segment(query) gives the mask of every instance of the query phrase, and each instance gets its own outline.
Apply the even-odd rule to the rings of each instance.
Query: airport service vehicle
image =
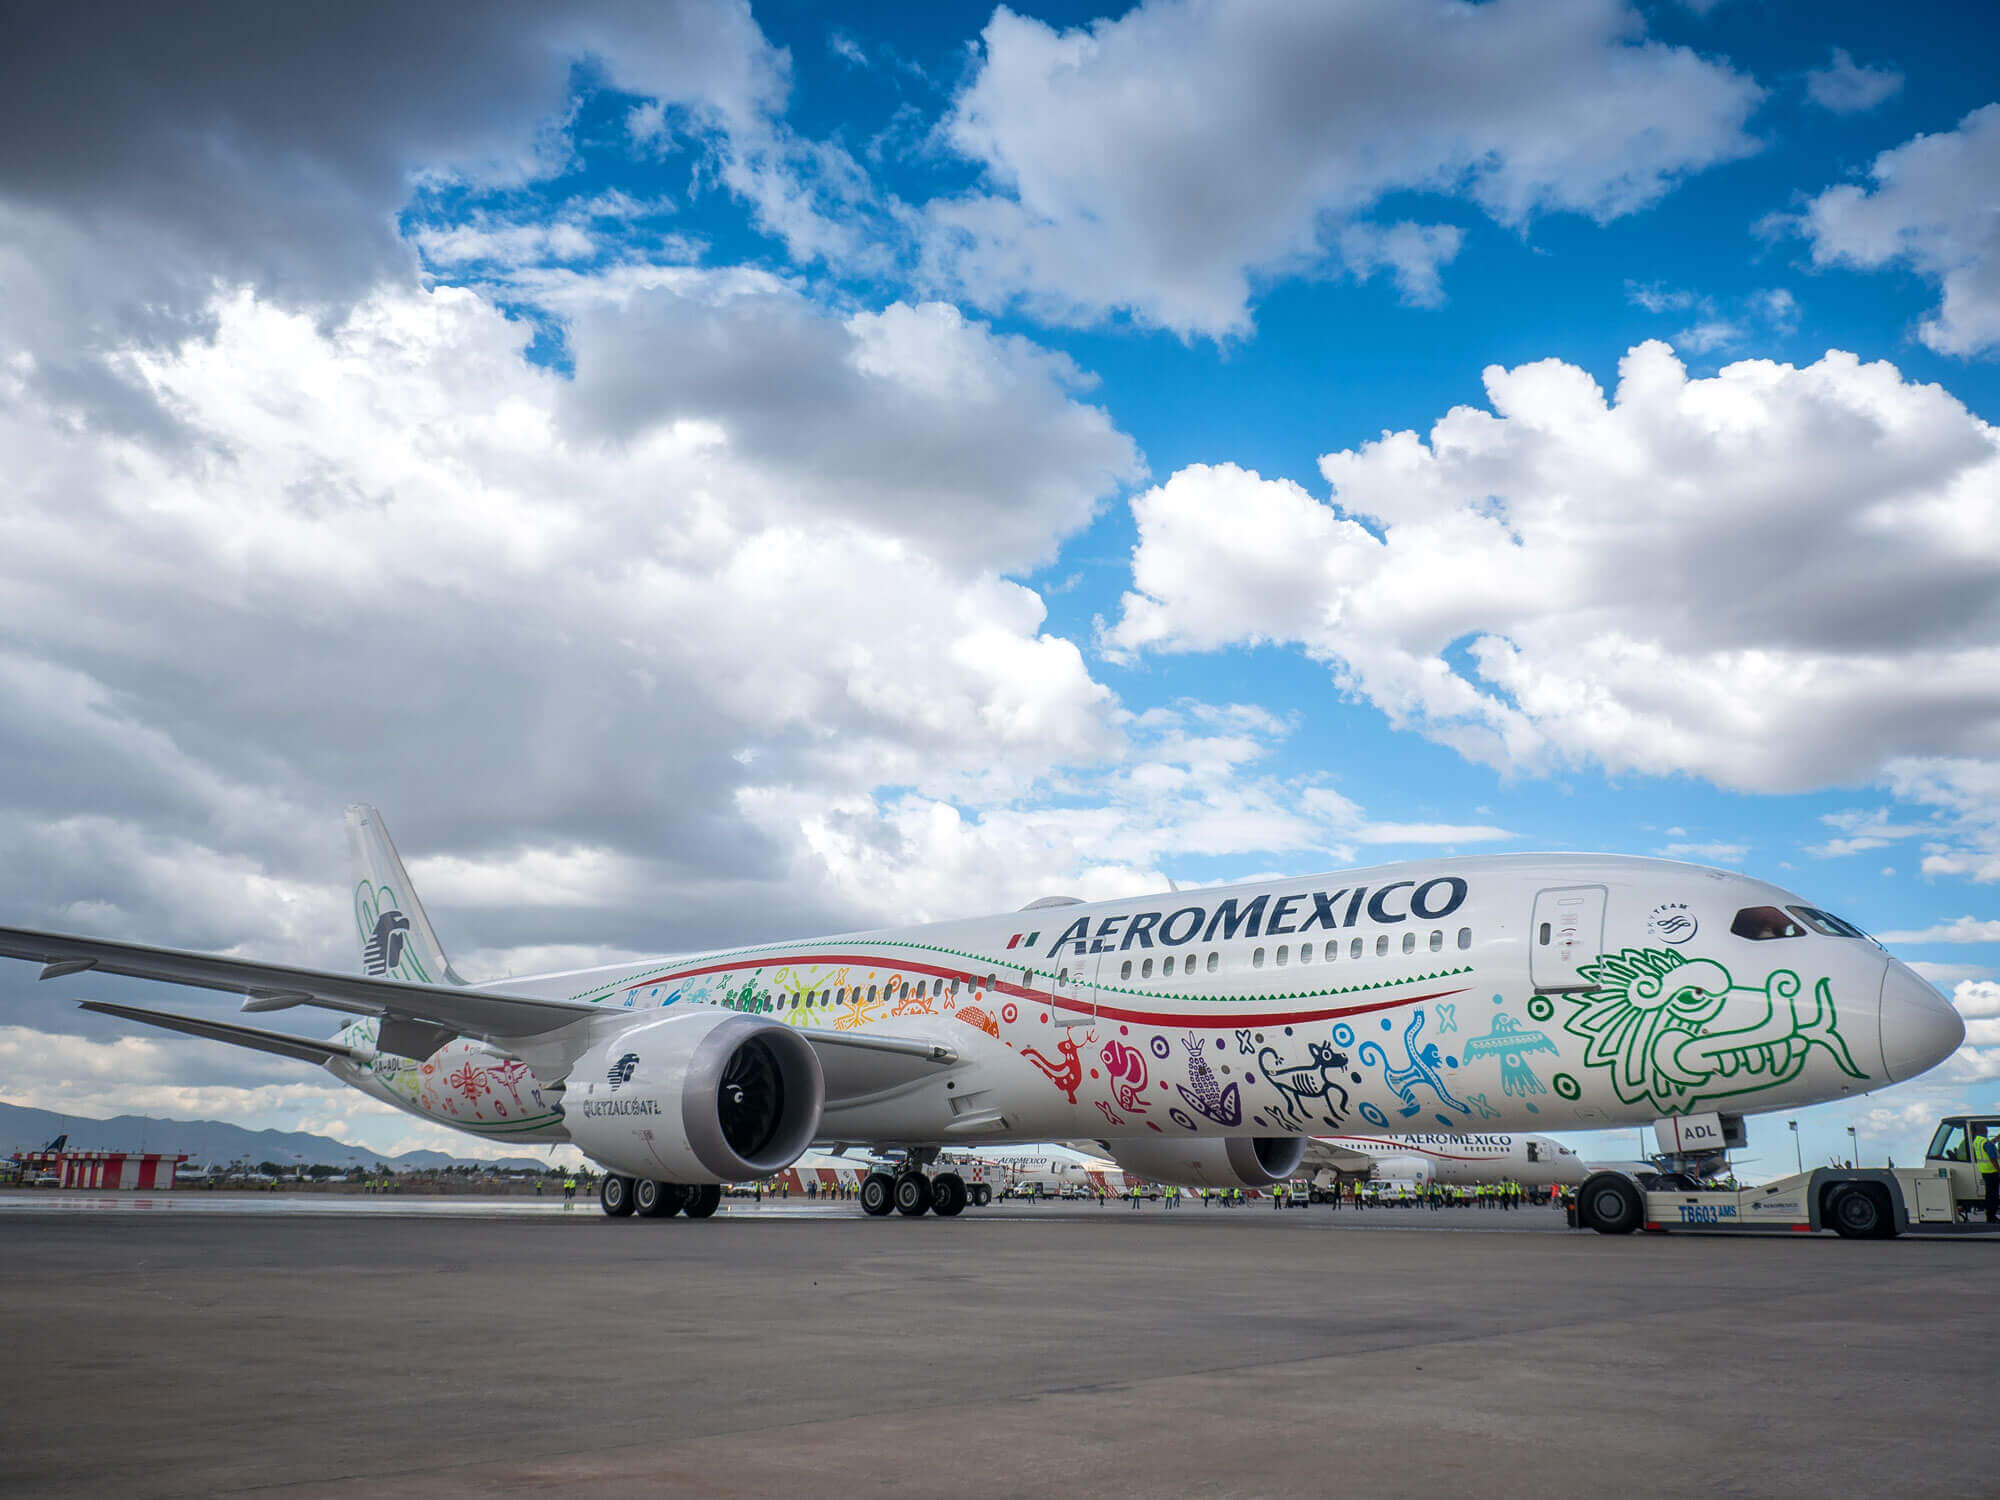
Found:
[[[1343,1179],[1377,1177],[1423,1185],[1472,1186],[1511,1181],[1527,1187],[1580,1185],[1588,1174],[1580,1157],[1570,1148],[1543,1135],[1477,1132],[1464,1134],[1424,1134],[1377,1137],[1355,1134],[1316,1136],[1307,1144],[1303,1165],[1311,1172],[1315,1203]]]
[[[1846,1238],[1890,1238],[1908,1230],[1929,1233],[1997,1233],[2000,1227],[1983,1223],[1984,1190],[1969,1149],[1969,1139],[1984,1134],[2000,1139],[2000,1116],[1954,1116],[1941,1120],[1921,1168],[1828,1167],[1792,1174],[1758,1186],[1733,1189],[1706,1188],[1682,1172],[1641,1173],[1622,1170],[1597,1171],[1583,1184],[1568,1212],[1570,1225],[1612,1234],[1677,1230],[1815,1232],[1829,1227]]]
[[[1964,1024],[1938,992],[1856,929],[1776,885],[1719,870],[1649,859],[1567,853],[1443,859],[1093,903],[1051,896],[1010,914],[726,949],[471,985],[453,968],[374,809],[348,810],[357,869],[351,895],[364,972],[357,975],[32,930],[0,928],[0,954],[41,963],[43,977],[122,975],[236,993],[251,1014],[315,1006],[347,1017],[328,1039],[91,998],[88,1009],[315,1063],[379,1100],[494,1141],[572,1143],[609,1173],[601,1200],[610,1214],[711,1207],[720,1184],[771,1176],[814,1146],[900,1153],[898,1172],[869,1175],[861,1198],[870,1214],[957,1214],[966,1204],[964,1176],[935,1168],[940,1151],[1086,1137],[1103,1141],[1126,1174],[1185,1187],[1258,1188],[1292,1178],[1314,1134],[1594,1129],[1711,1112],[1772,1110],[1852,1097],[1917,1075],[1957,1049]]]

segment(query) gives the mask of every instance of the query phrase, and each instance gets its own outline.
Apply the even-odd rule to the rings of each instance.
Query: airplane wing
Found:
[[[379,1047],[397,1054],[426,1057],[454,1036],[471,1036],[508,1048],[606,1010],[590,1003],[512,995],[501,991],[347,975],[108,940],[0,927],[0,955],[42,963],[44,980],[92,970],[243,995],[245,1011],[268,1011],[303,1005],[381,1019]],[[804,1031],[829,1071],[829,1095],[857,1095],[959,1060],[953,1048],[922,1038],[820,1031]],[[88,1008],[237,1044],[279,1050],[281,1043],[303,1050],[279,1053],[317,1062],[326,1060],[328,1044],[278,1033],[87,1001]]]

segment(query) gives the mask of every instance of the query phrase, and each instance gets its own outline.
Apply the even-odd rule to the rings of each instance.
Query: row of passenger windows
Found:
[[[1293,962],[1293,945],[1281,944],[1270,954],[1264,946],[1252,950],[1251,968],[1265,968],[1268,958],[1281,968]],[[1319,946],[1322,961],[1333,962],[1340,958],[1341,944],[1337,939]],[[1296,961],[1303,965],[1315,962],[1315,944],[1308,942],[1296,946]],[[1401,952],[1412,955],[1419,950],[1419,936],[1413,929],[1402,934]],[[1354,937],[1347,946],[1350,959],[1364,958],[1368,947],[1366,938]],[[1389,934],[1378,934],[1372,947],[1376,957],[1388,956],[1392,948]],[[1427,944],[1429,952],[1443,952],[1446,934],[1440,929],[1429,932]],[[1136,976],[1142,980],[1154,977],[1154,960],[1148,956],[1137,961]],[[1202,955],[1188,954],[1180,959],[1180,973],[1192,975]],[[1472,930],[1465,926],[1457,931],[1456,948],[1467,951],[1472,943]],[[1160,961],[1160,975],[1173,978],[1177,958],[1170,954]],[[1135,960],[1126,959],[1120,964],[1120,980],[1135,978]],[[1219,951],[1206,954],[1205,969],[1212,973],[1219,970],[1221,959]],[[1059,977],[1066,980],[1069,972],[1065,969]]]
[[[869,985],[864,992],[862,986],[841,987],[805,991],[786,996],[745,999],[732,998],[725,1003],[729,1008],[760,1011],[825,1007],[848,1003],[850,998],[856,1003],[872,1003],[880,999],[895,1000],[913,997],[920,999],[956,996],[960,991],[961,981],[940,979],[935,981],[921,980],[914,986],[904,981],[883,986]],[[998,977],[990,974],[981,980],[976,977],[967,983],[974,987],[993,988]]]

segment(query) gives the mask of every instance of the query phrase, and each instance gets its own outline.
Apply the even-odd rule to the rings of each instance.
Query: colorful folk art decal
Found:
[[[1175,1085],[1178,1092],[1193,1110],[1213,1122],[1229,1127],[1241,1125],[1242,1113],[1239,1086],[1234,1081],[1223,1087],[1204,1054],[1205,1041],[1195,1033],[1189,1032],[1180,1041],[1188,1056],[1189,1085]],[[1177,1121],[1185,1118],[1175,1112]],[[1187,1121],[1187,1128],[1193,1128],[1192,1123]]]
[[[1547,1088],[1523,1059],[1525,1054],[1545,1052],[1559,1056],[1559,1048],[1543,1032],[1524,1030],[1517,1020],[1503,1014],[1496,1015],[1487,1035],[1469,1039],[1464,1043],[1463,1060],[1467,1065],[1487,1057],[1499,1056],[1503,1094],[1512,1097],[1546,1094]]]
[[[1419,1086],[1429,1089],[1447,1107],[1465,1113],[1469,1107],[1449,1093],[1442,1076],[1442,1067],[1456,1065],[1456,1059],[1445,1059],[1437,1043],[1419,1043],[1418,1037],[1426,1022],[1426,1013],[1420,1009],[1414,1012],[1403,1034],[1407,1065],[1393,1068],[1384,1048],[1373,1039],[1362,1042],[1358,1050],[1358,1058],[1364,1066],[1381,1067],[1384,1081],[1403,1103],[1398,1113],[1405,1118],[1416,1115],[1423,1107],[1415,1092]]]
[[[1725,966],[1668,949],[1625,949],[1579,969],[1595,988],[1573,999],[1575,1010],[1562,1025],[1586,1042],[1583,1064],[1607,1070],[1620,1101],[1628,1105],[1646,1104],[1664,1114],[1683,1112],[1700,1103],[1788,1083],[1803,1071],[1813,1047],[1823,1048],[1845,1075],[1864,1080],[1837,1028],[1837,1014],[1828,979],[1820,979],[1803,1005],[1801,978],[1790,969],[1772,972],[1762,986],[1737,986]]]
[[[1342,1124],[1349,1108],[1349,1095],[1339,1076],[1349,1068],[1348,1055],[1335,1049],[1331,1042],[1308,1042],[1309,1063],[1284,1067],[1280,1054],[1270,1046],[1261,1047],[1256,1056],[1261,1073],[1279,1095],[1279,1109],[1287,1122],[1300,1128],[1318,1121],[1337,1128]]]
[[[956,1019],[971,1025],[997,1039],[1000,1035],[999,1026],[986,1011],[977,1006],[961,1005],[954,1013]]]
[[[1077,1042],[1065,1036],[1056,1045],[1062,1059],[1060,1063],[1054,1062],[1035,1049],[1024,1047],[1020,1049],[1020,1055],[1031,1062],[1061,1090],[1072,1104],[1077,1103],[1077,1093],[1082,1081],[1083,1066]]]
[[[1130,1114],[1143,1115],[1151,1106],[1143,1094],[1150,1077],[1145,1054],[1138,1049],[1112,1039],[1106,1043],[1100,1053],[1117,1106]]]

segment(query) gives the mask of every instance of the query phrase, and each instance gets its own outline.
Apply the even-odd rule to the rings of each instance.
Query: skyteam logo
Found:
[[[1665,902],[1654,908],[1648,921],[1648,933],[1667,943],[1677,945],[1687,942],[1698,933],[1698,919],[1691,913],[1686,902]]]
[[[611,1092],[616,1092],[621,1086],[630,1081],[640,1058],[637,1053],[627,1053],[615,1062],[607,1072],[607,1081]]]

